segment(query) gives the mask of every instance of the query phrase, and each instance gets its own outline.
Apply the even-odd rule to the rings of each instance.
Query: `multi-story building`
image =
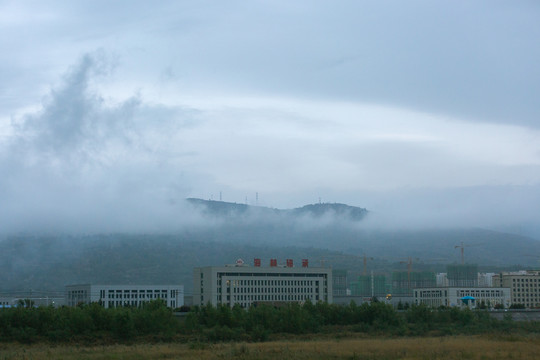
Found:
[[[434,272],[424,271],[414,271],[410,272],[406,271],[396,271],[392,273],[392,295],[399,296],[411,296],[413,289],[418,288],[428,288],[436,286],[436,277]]]
[[[436,286],[439,287],[448,287],[448,282],[447,273],[439,273],[437,274],[436,275]]]
[[[448,286],[453,287],[479,287],[478,276],[478,265],[474,264],[453,264],[451,265],[447,265],[447,274]]]
[[[384,298],[390,292],[386,283],[386,276],[383,274],[373,274],[371,275],[362,275],[358,276],[357,280],[350,283],[351,295],[356,296],[361,296],[365,298],[373,298],[371,297]]]
[[[493,275],[494,277],[495,273],[478,273],[478,286],[481,287],[492,287],[493,285]]]
[[[90,304],[88,303],[97,302],[101,304],[106,308],[126,306],[132,306],[137,307],[146,302],[153,300],[160,299],[165,301],[167,306],[173,308],[181,307],[183,305],[184,293],[184,289],[183,285],[100,285],[83,284],[79,285],[70,285],[66,286],[65,304],[69,306],[75,306],[81,303]]]
[[[303,302],[309,300],[313,302],[321,301],[331,303],[333,299],[332,288],[332,269],[321,267],[308,267],[307,260],[303,260],[302,267],[294,267],[292,260],[288,259],[286,265],[278,266],[276,259],[270,259],[270,267],[262,267],[260,259],[255,259],[254,266],[246,265],[240,258],[234,265],[202,267],[194,269],[193,305],[201,305],[209,303],[213,305],[224,304],[233,307],[236,303],[243,307],[249,307],[256,303],[269,303],[274,304],[286,302]]]
[[[505,287],[496,288],[490,287],[473,287],[469,288],[451,287],[437,287],[433,288],[422,288],[414,289],[414,304],[424,304],[431,307],[448,306],[460,306],[464,305],[463,298],[470,300],[469,304],[473,307],[475,307],[482,303],[491,308],[497,305],[502,305],[507,308],[510,304],[510,289]]]
[[[501,287],[510,288],[511,292],[511,304],[521,304],[528,308],[536,308],[540,307],[540,271],[526,270],[515,272],[504,272],[493,276],[493,286],[498,288]]]
[[[332,283],[333,291],[333,296],[346,296],[347,294],[347,270],[343,269],[333,269]]]

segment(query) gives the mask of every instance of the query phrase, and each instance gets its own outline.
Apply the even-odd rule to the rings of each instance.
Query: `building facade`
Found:
[[[81,303],[87,304],[97,302],[101,304],[106,308],[129,306],[137,307],[148,301],[160,299],[166,302],[167,307],[174,308],[183,306],[184,293],[184,289],[183,285],[98,285],[82,284],[80,285],[70,285],[66,286],[65,304],[69,306],[75,306]]]
[[[478,264],[452,264],[447,266],[447,278],[449,287],[479,287],[478,274]]]
[[[392,273],[392,287],[391,291],[392,295],[401,296],[412,296],[412,291],[416,288],[427,288],[436,286],[436,277],[434,272],[424,271],[415,271],[411,272],[403,271],[396,271]]]
[[[448,282],[447,273],[440,273],[436,274],[436,287],[448,287]]]
[[[506,272],[494,275],[493,278],[493,286],[497,288],[504,287],[510,288],[511,292],[511,304],[521,304],[528,308],[540,308],[540,271],[524,270],[523,271],[513,272]]]
[[[493,275],[494,277],[495,273],[478,273],[478,286],[481,287],[492,287],[493,285]]]
[[[333,291],[333,296],[346,296],[347,294],[347,270],[341,269],[333,269],[332,283]]]
[[[259,261],[257,266],[247,266],[240,259],[235,265],[202,267],[194,269],[193,305],[203,305],[209,303],[213,305],[225,304],[231,307],[237,304],[243,307],[249,307],[257,303],[266,303],[273,304],[289,302],[303,302],[309,300],[314,303],[321,301],[331,303],[333,298],[332,289],[332,268],[327,268],[303,266],[299,268],[292,267],[292,261],[286,266],[277,266],[275,261],[271,261],[272,267],[261,267]]]
[[[351,295],[364,297],[365,298],[371,298],[375,297],[380,298],[385,298],[389,291],[389,287],[386,282],[386,276],[383,274],[373,274],[371,275],[362,275],[358,276],[357,280],[350,283]]]
[[[49,306],[58,307],[64,305],[64,301],[65,299],[62,292],[48,292],[42,293],[38,291],[32,291],[30,292],[19,292],[12,294],[6,294],[0,298],[0,308],[6,308],[15,307],[19,306],[21,302],[26,304],[30,304],[35,307],[42,306]]]
[[[473,307],[482,303],[491,308],[497,305],[501,305],[506,308],[511,304],[510,289],[502,287],[498,288],[488,287],[473,287],[469,288],[453,287],[437,287],[433,288],[422,288],[414,289],[414,304],[424,304],[430,307],[451,306],[463,306],[462,297],[470,297],[474,298]]]

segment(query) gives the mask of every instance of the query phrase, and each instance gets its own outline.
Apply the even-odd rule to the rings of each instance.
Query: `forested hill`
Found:
[[[264,264],[268,264],[270,258],[277,258],[281,262],[289,257],[297,264],[306,257],[313,266],[325,265],[340,269],[349,269],[353,275],[361,273],[363,256],[367,255],[374,260],[368,261],[367,270],[379,273],[407,269],[405,262],[409,258],[413,259],[413,271],[424,270],[444,272],[446,264],[460,262],[460,249],[455,248],[464,235],[468,238],[467,244],[479,244],[465,248],[465,262],[478,263],[483,271],[494,272],[507,268],[517,269],[538,267],[537,257],[527,255],[540,253],[540,242],[531,239],[477,229],[468,231],[355,232],[350,229],[335,230],[324,228],[307,231],[301,231],[279,226],[263,226],[263,230],[253,226],[232,225],[200,229],[189,229],[174,235],[147,235],[119,234],[80,236],[9,236],[0,241],[0,290],[63,290],[64,285],[82,283],[107,284],[185,284],[187,292],[192,286],[193,267],[228,264],[240,258],[251,264],[254,258],[261,258]]]
[[[322,203],[305,205],[305,206],[293,209],[275,209],[266,207],[227,202],[222,201],[206,200],[195,198],[188,198],[187,201],[204,214],[210,216],[220,216],[233,217],[247,215],[253,215],[270,217],[275,216],[297,217],[310,216],[314,217],[333,216],[337,216],[344,220],[361,221],[368,213],[367,209],[339,203]]]
[[[459,245],[464,244],[465,262],[479,264],[484,271],[494,272],[507,268],[517,269],[539,267],[540,241],[522,236],[483,229],[394,229],[366,227],[368,210],[341,204],[317,204],[286,210],[196,199],[189,199],[198,222],[191,225],[186,223],[174,233],[159,234],[23,235],[0,237],[0,290],[62,290],[65,285],[78,283],[111,284],[184,284],[188,292],[192,285],[193,267],[228,264],[240,258],[251,264],[254,258],[261,258],[266,265],[272,257],[282,261],[290,257],[297,264],[306,257],[312,264],[350,270],[353,276],[362,272],[363,256],[370,257],[366,269],[378,273],[388,273],[394,270],[406,270],[407,259],[413,259],[413,270],[428,270],[444,272],[446,264],[461,262]]]

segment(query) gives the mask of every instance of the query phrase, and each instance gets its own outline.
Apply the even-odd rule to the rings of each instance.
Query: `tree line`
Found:
[[[232,341],[264,341],[281,334],[348,333],[400,336],[476,334],[495,332],[514,333],[540,333],[540,322],[513,322],[510,315],[498,321],[483,310],[462,309],[457,307],[432,309],[422,305],[412,305],[407,310],[399,311],[388,304],[381,302],[364,303],[358,306],[353,302],[346,306],[325,303],[285,304],[277,307],[263,304],[245,309],[239,306],[229,307],[224,305],[214,306],[209,304],[193,308],[184,316],[178,317],[159,299],[136,307],[124,307],[107,309],[96,303],[74,307],[23,307],[0,309],[0,340],[25,342],[43,341],[56,342],[106,342],[165,341],[207,342]]]

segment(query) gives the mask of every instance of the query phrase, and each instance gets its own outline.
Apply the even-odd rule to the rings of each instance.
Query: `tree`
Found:
[[[30,308],[34,307],[34,303],[35,304],[33,300],[27,298],[25,299],[19,299],[17,302],[17,306],[21,307]]]

